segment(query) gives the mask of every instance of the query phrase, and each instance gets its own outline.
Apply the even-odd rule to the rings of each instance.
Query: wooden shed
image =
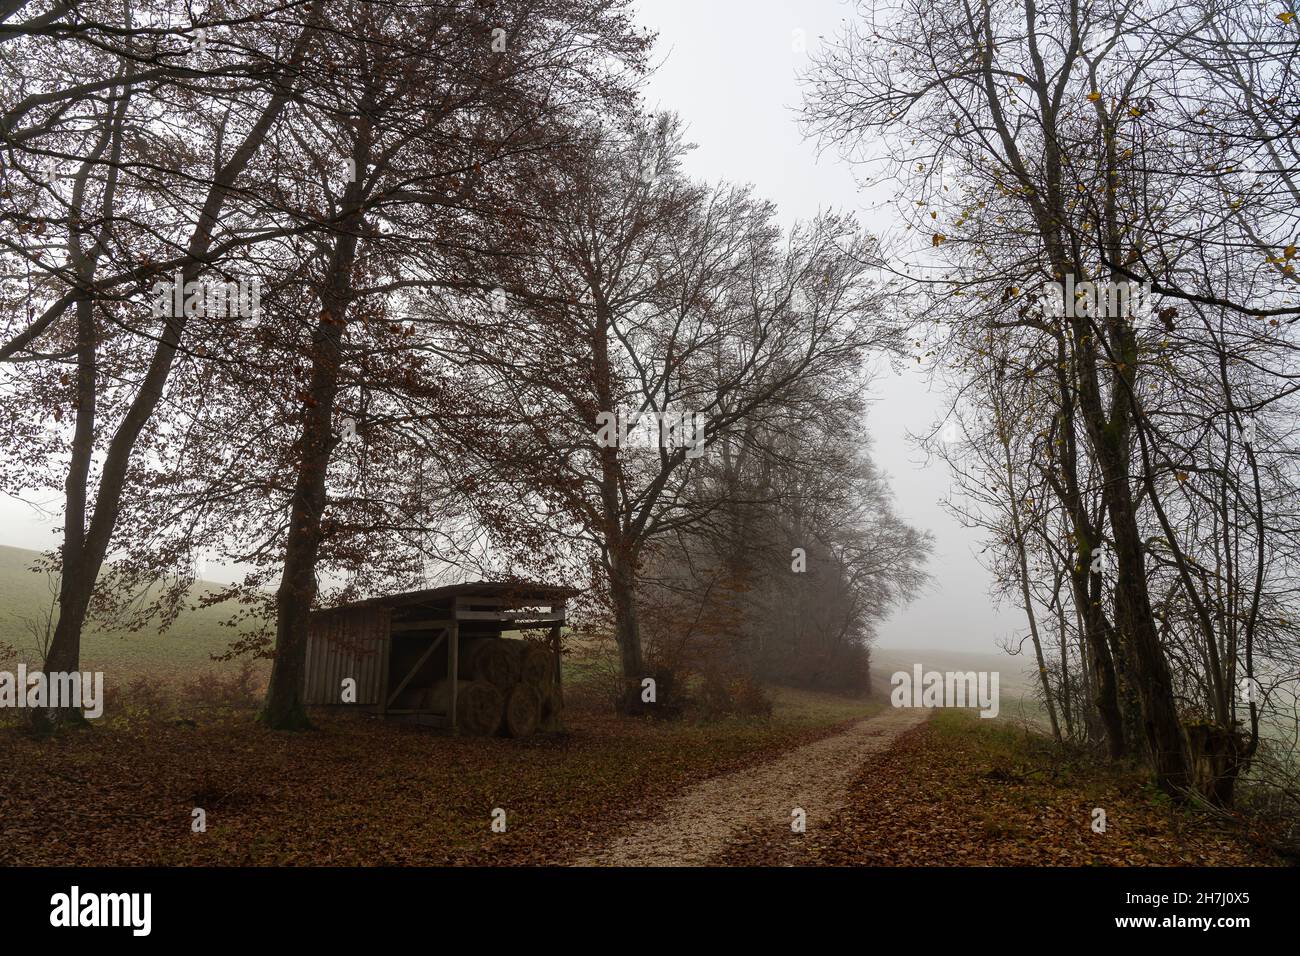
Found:
[[[560,701],[560,634],[565,622],[566,600],[578,592],[571,589],[526,582],[474,582],[375,598],[311,613],[305,673],[305,700],[308,705],[358,707],[383,716],[400,715],[457,731],[467,702],[460,697],[478,688],[466,680],[464,652],[508,631],[545,629],[549,654],[541,653],[534,644],[511,640],[504,645],[534,653],[532,679],[547,697]]]

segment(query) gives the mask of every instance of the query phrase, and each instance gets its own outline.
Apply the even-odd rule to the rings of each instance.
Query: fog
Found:
[[[805,141],[795,119],[801,91],[796,77],[809,61],[797,48],[801,30],[806,50],[815,50],[819,35],[831,36],[849,6],[836,0],[781,2],[777,0],[641,0],[641,22],[658,33],[660,65],[650,82],[648,98],[653,107],[675,110],[688,121],[697,146],[687,165],[699,177],[752,183],[759,194],[777,203],[786,223],[828,208],[851,210],[876,234],[886,238],[899,228],[891,210],[892,190],[876,187],[861,189],[850,166],[831,151],[819,156],[815,143]],[[889,473],[901,516],[934,534],[935,550],[929,568],[932,580],[927,592],[880,627],[881,646],[993,651],[997,640],[1022,626],[1013,609],[995,609],[988,595],[990,577],[975,558],[981,546],[979,533],[963,528],[938,505],[951,487],[944,465],[929,461],[908,436],[928,432],[943,408],[941,392],[931,388],[924,373],[910,370],[899,375],[882,364],[876,383],[870,417],[875,462]]]
[[[801,34],[807,50],[835,29],[846,7],[835,0],[782,3],[774,0],[642,0],[639,20],[659,35],[657,72],[649,80],[647,96],[650,107],[675,110],[689,123],[696,148],[687,164],[693,176],[752,183],[758,194],[777,203],[786,224],[825,208],[852,210],[875,233],[887,239],[897,228],[889,189],[859,187],[852,168],[831,151],[819,157],[815,144],[804,140],[795,118],[800,96],[797,74],[808,64],[807,53],[797,51]],[[879,645],[993,651],[997,640],[1022,627],[1013,608],[994,608],[988,595],[989,577],[978,561],[980,534],[960,526],[938,503],[950,490],[949,474],[941,463],[930,462],[909,436],[929,431],[942,407],[942,394],[928,383],[927,369],[910,368],[900,373],[881,362],[873,390],[869,424],[876,463],[889,474],[901,516],[933,534],[935,547],[929,566],[931,581],[924,595],[880,626]],[[0,495],[0,544],[46,550],[57,541],[59,495],[49,492],[27,502]],[[235,570],[208,566],[206,578],[223,582],[240,576]]]

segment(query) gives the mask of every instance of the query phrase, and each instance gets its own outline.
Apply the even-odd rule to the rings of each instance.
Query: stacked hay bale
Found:
[[[477,736],[491,736],[497,732],[502,723],[504,699],[500,690],[489,682],[478,680],[463,680],[457,682],[457,702],[456,713],[458,729],[465,734]],[[450,683],[446,680],[441,680],[431,688],[429,705],[433,708],[445,712],[449,711]]]
[[[564,730],[562,719],[563,704],[559,685],[553,680],[541,689],[541,705],[539,725],[539,730],[544,733],[558,733]]]
[[[561,729],[559,695],[555,679],[555,656],[538,643],[524,640],[502,640],[516,660],[519,676],[517,683],[509,690],[506,700],[506,710],[502,726],[503,732],[513,737],[524,737],[536,732],[554,732]]]
[[[520,667],[519,656],[510,645],[517,643],[494,637],[462,637],[459,650],[458,667],[458,677],[463,680],[487,681],[505,693],[520,680]]]
[[[503,735],[516,738],[529,737],[537,731],[540,721],[541,701],[540,696],[535,688],[528,684],[521,682],[511,688],[505,700],[505,709],[501,730]]]
[[[534,662],[531,670],[526,663],[523,669],[523,680],[532,680],[540,698],[539,730],[544,733],[554,733],[563,731],[562,716],[563,704],[560,685],[557,679],[555,655],[537,644],[529,644],[531,649],[528,653]]]
[[[554,732],[562,729],[560,714],[562,707],[555,677],[554,655],[535,642],[493,637],[469,637],[462,641],[458,658],[457,723],[466,734],[487,735],[499,732],[510,737],[527,737],[539,731]],[[445,711],[449,702],[449,683],[444,679],[432,687],[431,706]]]

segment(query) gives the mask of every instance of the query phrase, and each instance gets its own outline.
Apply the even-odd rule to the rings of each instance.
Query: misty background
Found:
[[[658,34],[656,69],[646,87],[648,108],[675,110],[686,122],[696,148],[687,159],[686,168],[694,177],[754,184],[759,195],[776,203],[783,224],[813,216],[819,209],[833,208],[856,212],[861,222],[885,243],[902,226],[893,211],[894,187],[864,187],[855,177],[855,170],[831,150],[819,155],[815,142],[805,140],[796,120],[801,94],[798,79],[823,36],[835,33],[850,7],[840,0],[708,0],[640,0],[639,23]],[[940,648],[958,651],[997,652],[998,641],[1024,629],[1018,612],[1012,607],[995,608],[989,595],[990,577],[976,558],[983,545],[979,532],[961,527],[939,504],[951,487],[950,473],[942,463],[929,460],[911,437],[931,431],[945,406],[939,386],[929,383],[927,366],[907,366],[898,371],[881,361],[874,378],[868,424],[874,461],[888,474],[901,518],[934,535],[934,552],[927,566],[931,579],[920,597],[879,625],[880,648]],[[0,493],[0,544],[43,551],[54,546],[60,496],[22,501]],[[223,583],[241,577],[240,569],[208,565],[202,577]]]

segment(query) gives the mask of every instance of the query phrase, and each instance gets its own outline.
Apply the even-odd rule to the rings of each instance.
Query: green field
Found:
[[[103,670],[110,685],[125,681],[143,672],[164,676],[179,676],[205,670],[229,670],[238,664],[213,662],[212,655],[224,652],[238,632],[221,624],[231,613],[223,607],[186,610],[165,632],[156,626],[132,633],[91,625],[83,635],[82,664],[84,669]],[[46,575],[32,570],[40,556],[39,552],[0,545],[0,644],[12,645],[19,659],[32,663],[39,659],[39,651],[31,629],[33,622],[41,627],[50,609],[50,580]]]
[[[137,678],[148,677],[170,682],[190,680],[204,673],[231,676],[241,668],[238,662],[213,662],[212,657],[226,651],[236,632],[222,623],[230,613],[218,607],[188,610],[166,631],[155,628],[129,633],[91,626],[83,636],[82,667],[87,670],[103,670],[108,688],[124,688]],[[40,657],[29,623],[42,621],[49,610],[50,595],[47,576],[31,571],[40,555],[34,551],[0,545],[0,644],[13,645],[18,659],[33,665]],[[770,688],[776,720],[783,725],[796,728],[818,727],[866,716],[881,709],[882,697],[872,701],[796,689]],[[612,642],[570,637],[564,660],[564,680],[572,698],[570,704],[598,707],[606,703],[603,689],[617,663]],[[269,672],[269,661],[256,661],[256,673],[263,681]]]

